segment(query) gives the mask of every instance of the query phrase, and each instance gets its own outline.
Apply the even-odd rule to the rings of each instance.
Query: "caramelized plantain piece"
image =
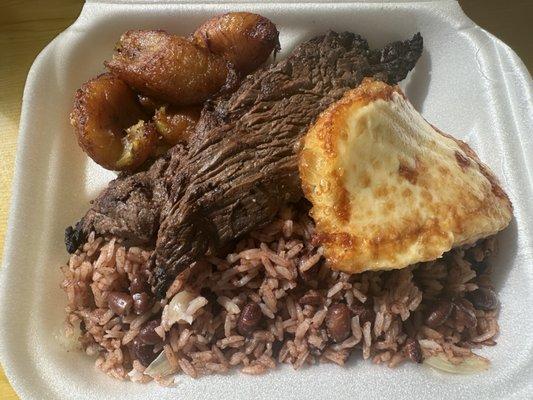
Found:
[[[191,42],[184,38],[169,34],[163,31],[137,30],[130,30],[122,35],[115,49],[115,53],[111,61],[105,62],[106,67],[115,75],[122,79],[129,85],[143,94],[178,106],[199,105],[223,87],[227,80],[233,77],[226,60]]]
[[[165,103],[158,100],[141,94],[137,94],[137,99],[139,103],[146,113],[153,115],[156,111],[158,108],[162,107],[166,104]]]
[[[158,135],[156,130],[154,124],[145,122],[141,120],[136,124],[126,129],[126,136],[122,138],[123,150],[120,157],[115,164],[117,170],[133,170],[140,166],[155,152],[158,141]]]
[[[169,106],[165,106],[158,109],[155,113],[153,119],[156,128],[158,132],[163,138],[167,144],[172,145],[179,143],[186,143],[191,135],[194,131],[201,112],[200,107],[187,107],[176,109]]]
[[[110,74],[103,74],[85,83],[76,93],[74,106],[70,116],[70,121],[81,147],[95,162],[108,169],[133,171],[148,158],[155,148],[157,141],[157,133],[152,123],[144,123],[147,118],[137,101],[134,92],[121,80]]]
[[[265,62],[273,50],[278,51],[280,47],[279,42],[279,33],[274,24],[268,19],[260,15],[247,12],[233,12],[214,17],[203,24],[194,32],[192,38],[193,42],[208,49],[213,53],[220,55],[229,61],[243,74],[248,74]]]

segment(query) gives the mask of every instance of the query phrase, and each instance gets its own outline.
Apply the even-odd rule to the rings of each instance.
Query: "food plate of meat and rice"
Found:
[[[167,22],[140,29],[133,25],[108,41],[102,69],[78,82],[78,90],[69,93],[64,118],[68,119],[67,136],[79,164],[91,159],[91,169],[108,170],[88,202],[78,204],[65,225],[63,262],[55,268],[56,285],[67,299],[52,312],[63,320],[50,335],[58,358],[62,351],[95,366],[95,370],[133,387],[173,391],[184,381],[192,388],[215,377],[226,380],[279,379],[283,375],[310,377],[322,374],[357,374],[368,363],[392,381],[405,370],[433,380],[478,379],[495,368],[487,351],[506,335],[498,323],[502,304],[498,280],[510,259],[501,242],[516,250],[516,212],[523,216],[522,202],[517,205],[507,178],[492,160],[477,154],[469,135],[451,135],[433,114],[425,115],[420,91],[410,90],[421,73],[429,74],[425,32],[415,24],[375,46],[359,30],[332,25],[306,33],[285,48],[286,20],[278,24],[275,13],[238,11],[204,14],[190,30],[174,33]]]

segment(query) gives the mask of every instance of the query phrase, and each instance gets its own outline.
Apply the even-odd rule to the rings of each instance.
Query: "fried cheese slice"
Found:
[[[331,268],[353,273],[369,270],[399,269],[415,263],[437,259],[453,247],[472,244],[505,228],[512,218],[512,205],[495,176],[467,144],[442,132],[430,124],[417,112],[398,87],[367,79],[324,112],[306,134],[299,157],[299,169],[305,196],[312,204],[311,216],[315,219],[317,239],[324,247],[324,253]]]

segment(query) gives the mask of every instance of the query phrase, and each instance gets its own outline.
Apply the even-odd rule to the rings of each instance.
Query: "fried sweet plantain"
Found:
[[[122,35],[115,49],[115,53],[111,61],[105,62],[106,67],[114,74],[122,79],[129,85],[143,94],[179,106],[198,105],[221,89],[226,82],[233,76],[226,60],[191,42],[184,38],[169,34],[163,31],[147,30],[129,30]]]
[[[220,55],[229,61],[243,74],[248,74],[265,62],[273,50],[279,50],[279,33],[274,24],[268,19],[260,15],[247,12],[233,12],[214,17],[203,24],[193,33],[192,38],[195,43],[208,49],[214,53]]]
[[[153,152],[157,143],[157,133],[152,123],[145,123],[146,116],[136,99],[134,92],[121,80],[110,74],[103,74],[83,84],[83,85],[76,93],[74,106],[70,116],[70,121],[81,147],[93,160],[107,169],[116,170],[134,170],[144,162]]]
[[[163,138],[167,144],[172,145],[179,143],[186,143],[191,135],[194,131],[201,112],[200,107],[186,107],[177,109],[170,106],[165,106],[158,109],[155,113],[153,119],[156,128],[158,132]]]
[[[165,103],[153,98],[141,94],[137,94],[137,99],[139,103],[144,110],[144,111],[150,115],[154,115],[154,114],[158,108],[165,106]]]

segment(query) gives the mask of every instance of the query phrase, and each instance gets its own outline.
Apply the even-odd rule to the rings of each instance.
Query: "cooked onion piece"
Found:
[[[178,106],[196,105],[200,104],[220,89],[232,75],[225,59],[210,52],[206,49],[196,45],[184,38],[169,34],[163,31],[137,30],[130,30],[122,35],[117,45],[112,60],[105,63],[106,67],[114,74],[122,79],[129,85],[143,94]]]
[[[170,364],[166,356],[164,351],[161,351],[159,355],[153,360],[145,370],[144,374],[149,376],[153,378],[160,378],[166,376],[175,372],[175,370]]]
[[[193,42],[204,47],[230,61],[241,73],[246,74],[254,70],[267,59],[273,50],[279,50],[279,33],[274,24],[268,19],[260,15],[247,12],[234,12],[214,17],[203,24],[193,33]]]
[[[134,170],[146,161],[155,148],[157,141],[157,134],[154,127],[151,123],[145,123],[146,116],[136,99],[134,92],[121,80],[109,74],[103,74],[85,83],[76,93],[73,110],[70,116],[70,120],[79,143],[82,148],[93,160],[107,169],[116,170]]]
[[[424,360],[424,364],[440,371],[455,374],[468,375],[482,372],[490,368],[490,362],[486,358],[473,354],[469,356],[465,356],[459,363],[454,363],[449,360],[446,355],[441,353],[430,357]]]

